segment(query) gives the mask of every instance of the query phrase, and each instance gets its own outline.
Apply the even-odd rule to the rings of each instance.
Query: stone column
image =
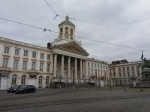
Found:
[[[64,77],[64,55],[62,55],[61,64],[61,76]]]
[[[57,63],[57,54],[54,54],[54,72],[53,77],[56,77]]]
[[[68,57],[68,78],[70,78],[70,57]]]
[[[82,59],[80,59],[80,81],[82,78]]]
[[[87,80],[88,72],[88,61],[86,61],[86,70],[85,77]]]
[[[91,62],[89,62],[89,66],[90,72],[90,77],[92,75],[91,66]]]
[[[137,72],[137,66],[135,64],[134,67],[135,77],[138,77]]]
[[[75,58],[75,79],[77,79],[77,58]]]
[[[50,64],[50,73],[53,73],[53,55],[51,53],[50,60],[51,63]]]

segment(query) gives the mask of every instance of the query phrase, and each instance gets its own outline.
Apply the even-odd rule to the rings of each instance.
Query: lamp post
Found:
[[[84,80],[83,84],[84,82],[83,86],[84,88],[85,84],[85,75],[83,75],[83,82]]]
[[[61,74],[60,76],[60,89],[61,87]]]
[[[101,78],[99,76],[99,91],[100,89],[100,82]]]
[[[73,73],[73,89],[74,87],[74,71]]]
[[[89,90],[90,88],[90,77],[89,79]]]

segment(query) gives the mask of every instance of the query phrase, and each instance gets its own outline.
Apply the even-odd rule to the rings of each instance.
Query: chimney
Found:
[[[47,48],[50,48],[51,47],[51,43],[49,43],[51,42],[47,43]]]

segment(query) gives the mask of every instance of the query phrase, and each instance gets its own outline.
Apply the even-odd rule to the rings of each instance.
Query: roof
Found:
[[[69,22],[69,18],[70,17],[66,16],[66,19],[59,24],[58,26],[65,25],[71,25],[75,27],[75,26],[70,20]]]

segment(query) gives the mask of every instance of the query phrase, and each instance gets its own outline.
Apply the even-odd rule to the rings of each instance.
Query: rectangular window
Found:
[[[47,54],[47,60],[50,60],[50,54]]]
[[[122,67],[123,71],[125,70],[125,67]]]
[[[140,72],[141,71],[137,70],[137,76],[140,76]]]
[[[105,65],[103,65],[103,69],[105,69]]]
[[[3,58],[3,67],[7,68],[8,64],[8,58]]]
[[[90,75],[90,69],[88,69],[88,75]]]
[[[18,64],[19,60],[15,59],[14,60],[14,68],[17,69],[18,69]]]
[[[121,68],[119,68],[120,73],[121,72]]]
[[[28,77],[32,78],[36,78],[36,75],[31,75]]]
[[[50,71],[50,64],[48,62],[47,67],[47,71]]]
[[[4,49],[4,53],[9,53],[9,47],[5,47]]]
[[[127,70],[128,78],[130,77],[130,72],[128,71]]]
[[[23,61],[23,69],[26,70],[27,68],[27,61]]]
[[[32,55],[33,58],[36,58],[36,52],[33,52]]]
[[[45,64],[41,63],[40,64],[40,71],[43,71],[43,65]]]
[[[36,62],[32,62],[32,68],[30,69],[35,70],[36,66]]]
[[[139,70],[140,66],[136,66],[137,70]]]
[[[24,50],[24,56],[28,56],[28,51],[26,50]]]
[[[129,70],[129,67],[127,67],[127,70]]]
[[[40,54],[40,59],[44,59],[44,54]]]
[[[131,70],[134,70],[134,66],[130,67],[133,69]]]
[[[15,49],[15,55],[19,55],[19,49]]]

